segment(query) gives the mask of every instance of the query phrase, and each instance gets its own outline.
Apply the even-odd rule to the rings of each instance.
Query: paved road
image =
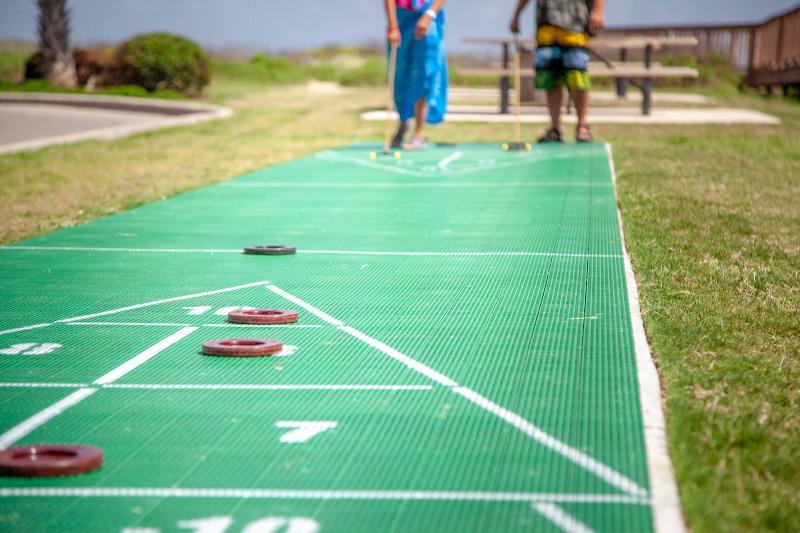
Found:
[[[164,115],[144,112],[86,108],[64,105],[0,102],[0,151],[18,143],[61,138],[68,135],[80,134],[120,126],[139,125],[164,119]]]

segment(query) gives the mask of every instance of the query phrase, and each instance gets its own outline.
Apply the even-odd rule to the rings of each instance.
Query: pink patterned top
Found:
[[[425,0],[397,0],[396,3],[398,8],[410,10],[415,11],[421,10],[425,4]]]

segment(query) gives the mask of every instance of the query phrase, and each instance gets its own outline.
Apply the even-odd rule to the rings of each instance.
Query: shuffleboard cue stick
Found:
[[[384,141],[383,153],[387,155],[390,151],[390,140],[392,125],[392,114],[394,110],[394,95],[395,77],[397,54],[397,44],[392,42],[390,53],[388,73],[387,94],[387,114]]]
[[[520,50],[518,38],[518,34],[514,33],[514,40],[515,51],[514,62],[515,88],[515,139],[517,144],[521,145],[521,77],[520,54]]]

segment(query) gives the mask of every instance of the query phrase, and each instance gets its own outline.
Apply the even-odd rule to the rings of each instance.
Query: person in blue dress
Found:
[[[394,86],[394,102],[401,121],[392,141],[392,147],[411,150],[425,148],[426,144],[424,129],[426,124],[437,124],[442,122],[446,113],[448,77],[444,41],[446,16],[443,8],[446,0],[384,0],[388,24],[387,37],[389,44],[398,46]],[[403,143],[410,118],[415,118],[415,127],[409,142]]]

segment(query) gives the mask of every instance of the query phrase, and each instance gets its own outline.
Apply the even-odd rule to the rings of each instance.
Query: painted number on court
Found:
[[[41,355],[51,353],[63,346],[57,343],[17,343],[19,344],[14,344],[4,349],[0,349],[0,354],[9,355]]]
[[[315,533],[319,531],[319,525],[314,519],[304,517],[267,516],[249,523],[242,529],[242,533]],[[178,521],[177,527],[183,529],[190,529],[197,533],[226,533],[233,522],[233,518],[229,516],[216,516],[200,519]]]
[[[278,421],[275,425],[280,428],[289,428],[292,430],[283,434],[280,439],[280,442],[287,443],[300,443],[308,441],[313,437],[325,431],[336,427],[337,423],[333,421]]]

